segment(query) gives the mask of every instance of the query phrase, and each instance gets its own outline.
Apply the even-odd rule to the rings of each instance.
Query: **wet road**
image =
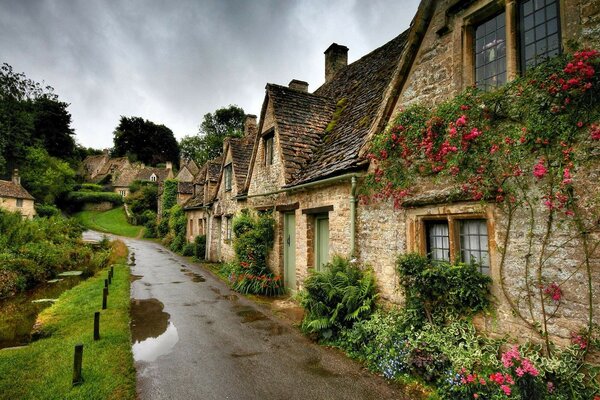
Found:
[[[132,320],[133,350],[137,370],[139,399],[404,399],[398,387],[390,385],[381,378],[366,371],[359,365],[336,351],[317,346],[304,337],[288,322],[272,315],[268,308],[256,304],[229,290],[225,284],[207,272],[154,243],[140,240],[124,239],[135,258],[135,264],[132,268]]]

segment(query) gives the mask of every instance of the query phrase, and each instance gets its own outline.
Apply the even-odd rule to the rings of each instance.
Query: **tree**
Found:
[[[60,101],[54,100],[46,96],[42,96],[34,102],[34,129],[32,138],[36,145],[40,145],[48,151],[49,155],[63,159],[70,159],[76,156],[75,141],[73,137],[75,133],[71,127],[71,115],[67,110],[68,104]]]
[[[22,180],[22,184],[37,201],[46,204],[51,204],[55,202],[73,189],[75,182],[75,171],[70,167],[68,163],[58,158],[50,156],[44,148],[28,147],[23,167],[21,171]]]
[[[127,117],[121,116],[120,122],[114,132],[114,146],[112,156],[126,156],[135,161],[140,161],[152,165],[163,163],[168,161],[177,162],[179,158],[179,148],[172,131],[164,125],[158,125],[152,122],[139,117]]]
[[[218,109],[212,113],[205,114],[197,136],[187,136],[182,139],[180,144],[183,157],[194,159],[200,166],[208,160],[218,156],[222,152],[223,142],[226,137],[241,137],[243,133],[245,114],[243,109],[234,105]]]

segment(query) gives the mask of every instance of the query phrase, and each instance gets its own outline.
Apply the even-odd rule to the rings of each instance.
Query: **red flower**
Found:
[[[536,178],[541,179],[546,175],[548,171],[544,164],[546,162],[542,159],[540,159],[536,165],[535,164],[533,174]]]

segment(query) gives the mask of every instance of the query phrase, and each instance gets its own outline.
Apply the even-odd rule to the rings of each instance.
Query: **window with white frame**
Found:
[[[230,163],[224,167],[224,180],[225,190],[227,191],[231,191],[232,189],[232,164]]]

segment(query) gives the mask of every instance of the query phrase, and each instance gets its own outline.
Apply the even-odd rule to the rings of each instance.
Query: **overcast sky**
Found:
[[[0,0],[0,63],[7,62],[17,72],[23,72],[30,78],[54,87],[61,100],[69,103],[78,142],[86,147],[103,148],[112,146],[112,133],[121,115],[142,117],[169,127],[178,139],[186,135],[196,134],[203,115],[230,104],[236,104],[252,115],[260,113],[266,83],[288,84],[293,78],[308,81],[311,93],[324,82],[324,50],[333,42],[348,46],[350,63],[390,40],[408,28],[418,6],[418,0],[310,0],[288,1],[264,0],[103,0]]]

